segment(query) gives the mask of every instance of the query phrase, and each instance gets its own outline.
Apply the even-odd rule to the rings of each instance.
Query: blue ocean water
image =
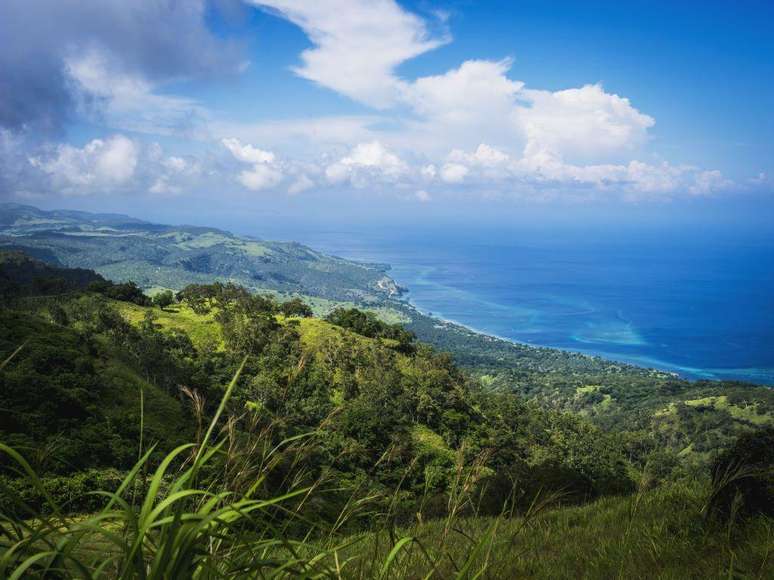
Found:
[[[562,229],[474,227],[421,227],[411,228],[342,228],[326,231],[310,230],[295,232],[293,237],[324,251],[348,258],[390,263],[392,277],[409,289],[408,299],[421,310],[486,333],[521,342],[591,353],[643,366],[673,371],[690,378],[735,378],[774,385],[774,235],[689,229],[631,231],[623,228],[600,231]]]

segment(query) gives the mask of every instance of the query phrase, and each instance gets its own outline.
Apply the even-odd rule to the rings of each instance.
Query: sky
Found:
[[[391,220],[507,220],[547,218],[617,220],[622,216],[650,220],[750,220],[765,228],[774,210],[774,3],[767,1],[471,1],[317,0],[137,0],[5,0],[0,6],[0,199],[40,206],[116,211],[164,221],[224,225],[271,219],[361,221],[379,216]]]

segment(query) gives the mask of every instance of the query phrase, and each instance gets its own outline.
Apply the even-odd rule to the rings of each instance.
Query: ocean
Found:
[[[601,229],[420,226],[402,228],[376,227],[302,228],[291,233],[294,239],[326,252],[348,258],[391,264],[391,276],[410,291],[405,297],[421,311],[486,333],[515,341],[595,354],[614,360],[676,372],[688,378],[737,379],[774,385],[774,235],[764,232],[705,231],[699,228],[639,229],[609,227]]]

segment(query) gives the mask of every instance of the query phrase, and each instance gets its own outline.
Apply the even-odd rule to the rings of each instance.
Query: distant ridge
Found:
[[[264,241],[256,237],[238,236],[230,232],[211,227],[157,224],[119,214],[104,214],[70,210],[44,210],[28,205],[0,203],[0,248],[19,250],[58,266],[91,269],[116,282],[134,281],[146,288],[161,287],[176,290],[192,283],[209,283],[217,280],[234,282],[253,290],[306,295],[333,300],[363,303],[377,303],[401,293],[399,287],[387,274],[388,265],[358,262],[327,255],[295,242]]]

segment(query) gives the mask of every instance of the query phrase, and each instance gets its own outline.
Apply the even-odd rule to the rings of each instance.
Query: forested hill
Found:
[[[731,445],[740,433],[771,424],[774,413],[774,390],[730,381],[686,381],[670,373],[630,366],[577,353],[517,344],[487,336],[421,314],[404,301],[395,299],[400,290],[386,274],[388,266],[355,262],[327,256],[299,244],[270,242],[240,237],[212,228],[156,225],[120,215],[65,211],[42,211],[28,206],[4,205],[0,207],[0,248],[20,249],[47,262],[20,269],[18,254],[7,254],[2,284],[28,294],[70,289],[73,277],[88,275],[71,267],[92,268],[114,282],[137,282],[137,288],[112,288],[112,298],[125,298],[134,292],[154,294],[166,289],[177,291],[192,283],[233,282],[253,292],[272,292],[281,299],[299,295],[321,316],[338,306],[367,308],[378,312],[382,319],[402,323],[421,340],[452,356],[454,362],[490,389],[516,394],[545,408],[578,414],[602,429],[626,434],[628,445],[644,458],[658,450],[671,469],[697,468],[708,463],[714,453]]]
[[[217,280],[234,282],[253,290],[300,293],[321,298],[362,303],[376,303],[401,291],[386,273],[389,266],[356,262],[326,255],[300,244],[291,242],[274,242],[238,236],[215,228],[159,225],[120,215],[58,210],[45,211],[29,206],[3,203],[0,207],[0,247],[21,250],[51,264],[73,268],[88,268],[116,282],[131,281],[146,289],[157,287],[179,289],[191,283],[207,283]]]
[[[107,577],[189,578],[206,569],[207,577],[456,578],[765,577],[770,568],[773,442],[770,389],[741,386],[737,396],[693,401],[690,414],[662,397],[695,396],[680,385],[661,388],[642,408],[642,422],[606,427],[591,413],[518,392],[520,384],[542,385],[536,375],[497,376],[462,370],[449,355],[421,343],[404,327],[381,320],[372,312],[339,306],[322,319],[300,298],[281,301],[230,283],[191,284],[175,294],[168,290],[149,297],[133,282],[114,283],[94,273],[56,268],[14,251],[0,258],[3,306],[0,315],[0,577],[103,577],[91,570],[109,571]],[[586,375],[572,375],[563,386],[556,370],[543,392],[567,388],[601,412],[616,412],[624,393],[602,384],[574,385]]]

